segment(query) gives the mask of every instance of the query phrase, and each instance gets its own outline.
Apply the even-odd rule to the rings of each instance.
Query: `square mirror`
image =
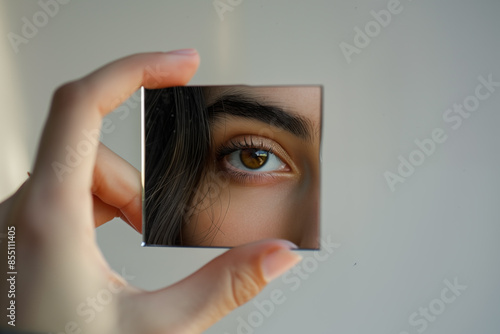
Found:
[[[322,108],[322,86],[254,86],[188,86],[149,90],[142,88],[142,169],[143,195],[143,246],[173,246],[231,247],[267,238],[279,238],[291,241],[302,249],[319,249],[320,155]]]

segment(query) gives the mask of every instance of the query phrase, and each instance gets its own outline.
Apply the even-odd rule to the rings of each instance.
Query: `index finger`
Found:
[[[61,86],[54,94],[48,119],[42,136],[34,169],[33,176],[46,187],[57,188],[67,195],[79,193],[90,190],[92,183],[92,176],[99,140],[99,132],[101,125],[102,117],[126,100],[132,93],[142,86],[149,88],[161,88],[171,86],[185,85],[195,73],[199,63],[198,53],[193,48],[165,53],[148,53],[129,56],[108,64],[83,78]]]

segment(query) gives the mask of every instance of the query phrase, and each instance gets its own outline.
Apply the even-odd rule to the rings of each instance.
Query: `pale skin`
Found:
[[[321,116],[321,88],[316,86],[291,87],[262,87],[231,86],[212,88],[206,94],[207,105],[228,94],[242,94],[261,104],[277,106],[289,115],[298,116],[307,123],[310,136],[306,140],[284,129],[257,119],[229,116],[217,120],[212,129],[212,151],[227,142],[247,145],[250,141],[262,145],[265,152],[271,148],[274,156],[266,165],[247,171],[238,150],[229,160],[230,154],[215,164],[215,173],[223,172],[225,176],[215,183],[213,177],[208,177],[201,181],[200,189],[205,189],[212,184],[214,189],[197,205],[197,209],[187,225],[183,227],[183,239],[186,244],[209,246],[235,246],[271,237],[281,238],[292,241],[301,248],[319,248],[319,186],[320,180],[319,159]],[[232,171],[236,171],[236,177],[232,176]]]
[[[159,88],[186,84],[194,74],[199,64],[199,57],[196,51],[190,49],[179,52],[140,54],[124,58],[109,64],[81,79],[61,86],[54,94],[48,120],[40,144],[32,175],[15,194],[0,205],[0,232],[6,234],[9,227],[16,227],[16,328],[58,333],[77,332],[75,327],[83,333],[199,333],[237,307],[258,294],[267,283],[289,269],[300,260],[300,256],[290,250],[294,245],[284,240],[267,240],[235,248],[218,257],[190,276],[174,285],[154,292],[144,291],[130,285],[109,267],[95,242],[95,228],[115,217],[120,217],[137,230],[141,232],[141,186],[139,172],[126,162],[104,146],[89,140],[83,133],[100,129],[102,117],[123,102],[142,85],[148,88]],[[91,321],[87,322],[75,316],[76,306],[103,290],[113,291],[113,300]],[[85,139],[89,144],[81,161],[60,177],[54,170],[53,162],[66,162],[68,146],[76,149]],[[7,291],[2,287],[0,307],[5,311],[8,306]],[[8,272],[7,262],[1,261],[2,273]],[[2,254],[7,254],[7,242],[2,242]],[[0,328],[11,328],[3,318]]]

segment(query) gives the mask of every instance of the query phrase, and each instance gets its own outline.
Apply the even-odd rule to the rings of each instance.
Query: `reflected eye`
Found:
[[[226,143],[219,146],[216,150],[216,158],[218,162],[219,170],[226,172],[231,179],[242,184],[266,184],[277,179],[278,176],[284,176],[284,174],[292,171],[289,165],[290,158],[286,151],[276,142],[270,139],[264,137],[246,136],[240,136],[233,139]]]
[[[261,172],[266,172],[278,170],[282,169],[287,166],[274,154],[270,151],[257,148],[247,148],[243,149],[237,150],[227,156],[227,162],[234,167],[245,171],[254,172],[256,171]]]

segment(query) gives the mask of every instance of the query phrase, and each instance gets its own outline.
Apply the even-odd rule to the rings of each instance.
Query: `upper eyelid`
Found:
[[[276,154],[276,151],[281,151],[286,152],[279,144],[272,140],[265,137],[261,137],[257,136],[259,138],[254,141],[254,134],[249,136],[240,136],[231,139],[225,143],[220,145],[216,150],[216,157],[221,158],[225,155],[232,153],[232,152],[246,148],[259,148],[268,151],[276,156],[285,163],[289,160],[289,156],[287,153],[287,157],[283,157],[283,154]],[[274,145],[266,145],[266,141],[270,141],[276,144]],[[243,143],[239,142],[237,138],[243,137]],[[280,147],[282,149],[275,150],[276,146]]]

